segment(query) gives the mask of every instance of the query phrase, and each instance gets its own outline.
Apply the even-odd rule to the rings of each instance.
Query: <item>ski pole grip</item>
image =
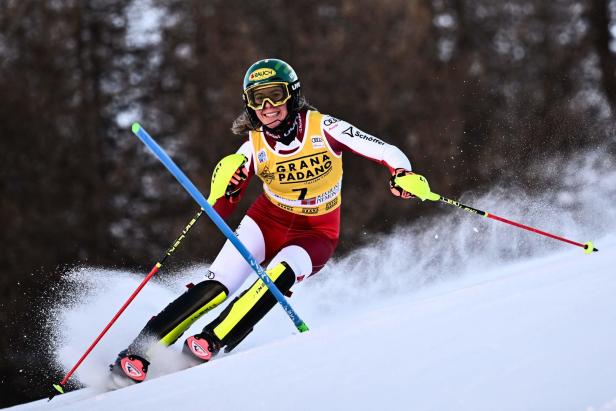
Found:
[[[421,175],[412,173],[414,174],[409,174],[395,178],[395,183],[399,186],[406,191],[419,198],[423,201],[427,200],[434,201],[439,201],[442,197],[438,194],[431,192],[429,185],[426,179]]]
[[[216,166],[212,176],[210,194],[207,200],[208,203],[213,206],[218,199],[224,196],[228,184],[237,169],[247,162],[247,158],[242,154],[236,153],[224,157]]]

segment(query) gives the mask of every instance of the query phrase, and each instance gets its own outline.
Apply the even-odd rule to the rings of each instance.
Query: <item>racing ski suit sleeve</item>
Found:
[[[330,146],[337,154],[347,151],[351,151],[388,167],[391,173],[398,169],[403,169],[411,172],[411,164],[408,158],[400,149],[393,145],[387,143],[378,138],[366,133],[347,122],[325,114],[322,121],[322,128]]]

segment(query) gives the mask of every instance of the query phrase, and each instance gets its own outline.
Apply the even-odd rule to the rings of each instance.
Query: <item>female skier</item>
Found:
[[[268,263],[266,272],[282,293],[288,293],[294,284],[318,272],[333,254],[339,238],[342,173],[342,152],[351,151],[387,167],[392,175],[389,184],[393,195],[406,199],[413,197],[393,182],[395,177],[411,173],[411,162],[398,148],[364,132],[345,121],[320,113],[303,98],[298,77],[290,65],[279,59],[266,59],[255,62],[246,72],[243,83],[244,112],[233,122],[232,132],[248,137],[238,150],[248,159],[245,165],[237,170],[227,189],[227,195],[216,202],[215,208],[225,219],[235,209],[251,177],[256,174],[262,181],[264,191],[250,207],[235,233],[258,261]],[[228,240],[208,270],[205,280],[193,286],[150,320],[129,347],[121,352],[112,367],[112,374],[137,382],[145,380],[149,363],[148,351],[156,344],[169,345],[174,343],[193,322],[237,291],[253,270]],[[186,339],[182,350],[199,361],[209,361],[222,347],[227,352],[236,347],[275,304],[275,298],[260,279],[230,303],[223,312],[199,333]]]

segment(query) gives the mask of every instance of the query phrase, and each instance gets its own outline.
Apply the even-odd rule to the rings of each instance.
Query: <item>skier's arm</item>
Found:
[[[387,143],[378,138],[373,136],[342,120],[329,116],[324,116],[322,125],[324,133],[330,146],[335,152],[340,154],[344,151],[351,151],[387,167],[392,175],[390,182],[390,187],[392,194],[398,197],[407,198],[413,197],[408,193],[395,184],[394,179],[400,176],[411,173],[411,164],[407,156],[397,147]]]
[[[236,208],[243,194],[246,189],[251,178],[254,173],[252,166],[251,168],[252,158],[252,152],[249,141],[247,141],[238,149],[237,153],[243,154],[248,160],[241,168],[239,168],[231,179],[227,188],[225,196],[221,198],[214,204],[214,208],[220,215],[224,219],[230,216]]]

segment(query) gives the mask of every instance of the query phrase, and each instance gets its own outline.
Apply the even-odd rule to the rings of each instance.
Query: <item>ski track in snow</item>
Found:
[[[136,406],[163,410],[184,407],[222,409],[293,409],[534,410],[616,410],[616,243],[615,172],[598,156],[586,156],[583,166],[563,173],[571,187],[552,198],[530,198],[522,193],[496,189],[483,197],[463,196],[461,202],[582,242],[593,239],[600,252],[587,257],[580,249],[452,208],[438,218],[398,230],[330,264],[318,276],[296,286],[290,302],[312,330],[299,336],[284,312],[277,306],[236,350],[208,364],[172,374],[184,368],[178,343],[155,358],[146,383],[113,392],[104,393],[107,366],[150,318],[183,291],[185,283],[200,281],[208,266],[196,266],[177,273],[160,273],[148,284],[72,377],[89,387],[57,397],[51,402],[41,401],[14,407],[20,410],[44,408],[68,410],[123,409]],[[123,271],[85,268],[70,273],[66,281],[81,291],[54,321],[54,347],[60,368],[67,372],[140,282],[142,278]],[[188,332],[197,332],[224,307],[220,307],[197,322]]]

